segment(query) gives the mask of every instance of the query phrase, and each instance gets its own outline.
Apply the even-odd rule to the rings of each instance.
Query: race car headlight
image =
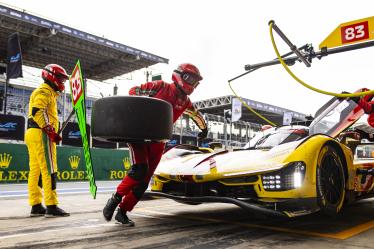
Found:
[[[304,179],[306,168],[306,164],[302,161],[296,161],[290,163],[286,166],[280,170],[268,173],[261,176],[263,187],[266,191],[283,191],[297,188],[301,187]]]

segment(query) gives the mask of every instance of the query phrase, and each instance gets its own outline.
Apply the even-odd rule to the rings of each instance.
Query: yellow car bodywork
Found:
[[[336,185],[341,187],[339,198],[333,205],[333,212],[339,212],[345,201],[359,197],[363,197],[372,193],[374,181],[368,180],[363,184],[367,176],[356,173],[361,169],[374,168],[374,160],[355,160],[352,148],[335,138],[328,135],[329,131],[335,137],[360,118],[363,113],[353,102],[337,100],[326,110],[319,111],[321,118],[316,120],[316,127],[323,127],[323,118],[331,116],[338,111],[339,122],[325,134],[321,133],[309,134],[294,141],[279,144],[270,148],[230,151],[224,150],[216,152],[208,149],[181,147],[177,147],[165,153],[153,177],[151,188],[152,193],[163,193],[165,197],[175,199],[186,203],[191,202],[213,202],[217,201],[230,202],[239,205],[245,205],[250,201],[277,210],[277,204],[291,203],[293,207],[289,209],[285,208],[281,211],[288,216],[296,216],[317,211],[327,203],[319,189],[323,189],[323,182],[318,185],[318,174],[323,170],[322,166],[326,156],[333,154],[334,160],[340,165],[342,177],[341,183]],[[269,189],[269,183],[266,189],[263,182],[276,182],[277,179],[267,181],[267,176],[283,178],[282,172],[286,171],[288,166],[296,169],[295,163],[304,166],[300,185],[282,189]],[[300,129],[307,132],[312,131],[312,127],[295,127],[282,127],[278,130],[295,130]],[[225,191],[237,188],[245,193],[238,192],[238,196],[222,195]],[[198,193],[183,192],[183,187],[197,190]],[[336,179],[327,179],[333,186]],[[202,192],[198,189],[208,188]]]

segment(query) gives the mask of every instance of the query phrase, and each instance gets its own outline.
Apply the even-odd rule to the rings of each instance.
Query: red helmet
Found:
[[[190,95],[198,85],[199,81],[203,79],[197,67],[192,64],[188,63],[183,63],[185,64],[180,64],[177,69],[173,72],[172,76],[172,80],[176,83],[185,94]]]
[[[42,71],[42,76],[43,80],[47,83],[52,84],[51,86],[55,89],[54,90],[62,92],[65,88],[64,83],[68,78],[68,76],[64,68],[56,64],[48,64]]]

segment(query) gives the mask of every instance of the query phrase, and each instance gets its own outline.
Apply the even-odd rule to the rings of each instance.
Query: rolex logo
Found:
[[[12,156],[10,154],[4,153],[2,154],[0,154],[0,168],[8,168],[12,159]]]
[[[129,157],[125,157],[123,160],[123,164],[125,169],[128,170],[129,169],[131,165]]]
[[[69,159],[70,165],[73,170],[77,169],[79,165],[80,159],[80,157],[76,155],[72,155],[74,156],[70,156]]]

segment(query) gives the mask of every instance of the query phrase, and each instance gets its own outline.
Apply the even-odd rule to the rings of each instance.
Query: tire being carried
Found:
[[[158,99],[148,97],[134,96],[114,96],[100,99],[94,102],[92,110],[91,120],[92,136],[102,141],[119,142],[136,142],[159,141],[165,141],[172,138],[173,118],[172,107],[168,102]]]

